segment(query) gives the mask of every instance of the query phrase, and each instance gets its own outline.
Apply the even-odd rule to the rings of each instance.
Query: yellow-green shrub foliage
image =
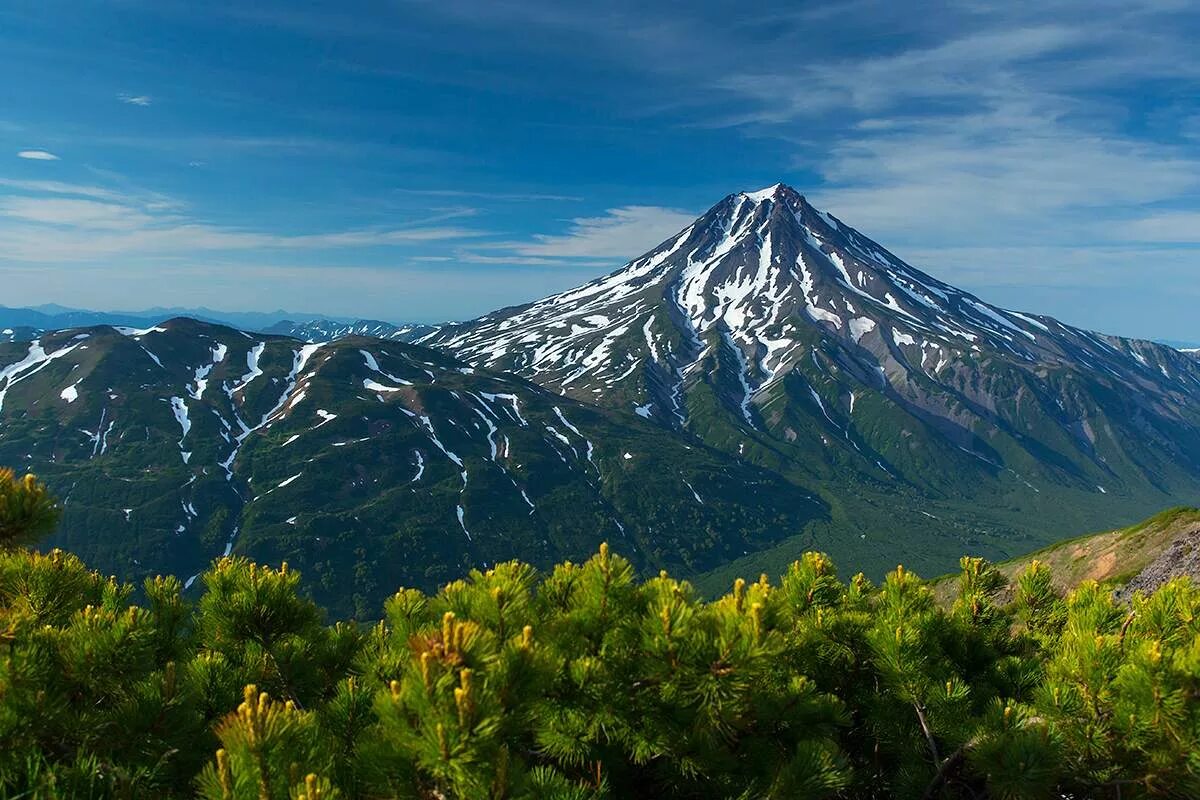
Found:
[[[30,544],[53,530],[58,521],[61,511],[50,492],[30,473],[19,479],[11,469],[0,468],[0,549]]]
[[[899,567],[877,587],[860,575],[844,583],[825,555],[808,553],[777,582],[738,580],[724,597],[706,601],[688,583],[663,574],[645,581],[606,546],[583,564],[563,563],[545,574],[518,562],[472,572],[431,595],[404,588],[388,600],[376,626],[328,625],[286,565],[274,570],[242,559],[219,559],[203,577],[204,592],[192,604],[172,577],[148,580],[135,603],[134,589],[89,571],[73,556],[7,550],[0,561],[0,797],[203,797],[212,800],[348,800],[386,798],[473,800],[900,798],[1200,797],[1200,590],[1182,579],[1122,606],[1106,588],[1087,583],[1065,598],[1055,595],[1045,567],[1034,564],[1007,600],[997,570],[979,559],[963,558],[957,598],[940,605],[928,584]]]

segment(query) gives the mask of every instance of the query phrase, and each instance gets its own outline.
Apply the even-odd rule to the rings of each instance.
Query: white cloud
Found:
[[[154,99],[147,95],[137,95],[129,93],[120,93],[116,96],[121,103],[143,107],[147,107],[151,105]]]
[[[690,212],[658,206],[633,205],[609,209],[604,216],[573,218],[566,233],[553,235],[541,234],[533,237],[533,241],[507,244],[508,251],[518,256],[533,258],[610,258],[627,260],[651,249],[692,223],[696,215]]]
[[[1200,245],[1200,211],[1164,211],[1125,222],[1121,229],[1124,238],[1146,242],[1191,244]],[[1200,261],[1198,256],[1195,263]]]
[[[1200,188],[1200,160],[1163,148],[1114,137],[1081,134],[1045,109],[1023,109],[999,106],[970,116],[916,122],[899,132],[875,132],[848,137],[833,147],[819,166],[828,184],[812,194],[815,202],[885,241],[960,243],[1010,243],[1016,238],[1050,237],[1054,243],[1091,241],[1097,221],[1109,218],[1115,222],[1137,215],[1145,205],[1167,201]]]
[[[103,202],[88,199],[47,197],[0,197],[0,218],[44,225],[65,226],[88,230],[136,230],[154,222],[154,217],[144,211],[116,202]]]
[[[478,198],[488,200],[520,202],[558,201],[581,201],[583,197],[572,195],[537,193],[507,192],[496,192],[456,189],[413,189],[401,188],[393,190],[400,194],[408,194],[422,196],[466,198]]]
[[[1182,138],[1199,130],[1186,104],[1156,120],[1168,137],[1157,141],[1131,98],[1147,85],[1200,78],[1200,56],[1183,32],[1188,27],[1150,7],[1114,3],[1100,14],[1073,0],[1033,6],[977,6],[966,16],[947,15],[931,26],[915,18],[890,53],[798,60],[762,57],[715,80],[715,85],[738,99],[737,112],[718,117],[719,124],[793,144],[796,170],[821,176],[808,197],[917,265],[966,288],[1023,287],[1031,299],[1069,287],[1109,287],[1154,273],[1164,283],[1190,281],[1200,260],[1200,215],[1193,211],[1200,189],[1200,154]]]
[[[17,191],[0,199],[0,253],[10,262],[42,263],[85,262],[108,258],[145,256],[182,257],[198,251],[321,250],[404,246],[446,241],[463,242],[485,235],[481,230],[436,223],[455,215],[447,214],[405,226],[296,234],[267,232],[210,224],[187,215],[181,203],[154,193],[133,194],[51,181],[20,181],[0,179],[0,185]]]
[[[121,193],[95,186],[70,184],[65,182],[51,181],[17,180],[0,178],[0,187],[7,188],[18,192],[86,197],[119,201],[124,197]]]
[[[496,245],[501,248],[510,248],[488,254],[472,250],[457,250],[453,257],[439,257],[434,260],[455,261],[465,264],[483,265],[540,267],[560,267],[567,266],[581,268],[611,269],[629,258],[624,255],[606,259],[593,259],[568,257],[525,256],[513,254],[511,248],[521,246],[518,244]]]
[[[45,150],[22,150],[17,153],[17,157],[29,160],[52,161],[56,161],[60,160],[58,156]]]

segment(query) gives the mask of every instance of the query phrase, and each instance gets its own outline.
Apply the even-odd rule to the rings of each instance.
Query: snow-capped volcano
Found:
[[[1200,499],[1200,360],[1167,346],[1079,330],[1051,318],[1002,309],[911,266],[839,218],[817,209],[791,187],[776,185],[763,190],[731,194],[678,234],[610,275],[526,306],[504,309],[469,323],[442,328],[422,341],[444,347],[478,366],[507,370],[583,401],[636,413],[818,490],[837,510],[850,494],[863,504],[840,521],[852,528],[882,508],[912,508],[965,536],[962,519],[999,519],[1018,507],[1061,520],[1116,498],[1134,519],[1142,511]]]
[[[706,356],[723,347],[734,357],[740,391],[726,392],[748,424],[755,424],[754,409],[769,400],[769,388],[812,355],[815,338],[837,346],[829,355],[869,389],[886,390],[918,374],[935,381],[947,378],[947,367],[986,355],[1028,365],[1075,364],[1154,391],[1195,391],[1200,385],[1193,363],[1174,350],[1155,344],[1092,334],[1043,317],[1000,309],[912,267],[842,221],[814,207],[793,188],[780,184],[762,190],[729,195],[685,230],[615,273],[527,306],[503,310],[465,325],[442,329],[426,339],[477,363],[517,371],[536,381],[579,398],[632,408],[665,421],[686,422],[685,391]]]

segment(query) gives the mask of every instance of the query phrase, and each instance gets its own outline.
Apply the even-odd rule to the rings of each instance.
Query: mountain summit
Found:
[[[1093,333],[1041,316],[1002,309],[911,266],[845,222],[813,206],[795,189],[779,183],[763,190],[729,194],[690,226],[616,272],[549,298],[439,330],[424,339],[478,365],[511,371],[581,400],[637,413],[792,477],[803,486],[824,485],[831,500],[883,490],[887,505],[921,509],[930,516],[946,504],[1054,510],[1094,506],[1104,495],[1122,494],[1131,516],[1200,492],[1200,369],[1195,358],[1160,344]]]
[[[1076,363],[1103,370],[1105,365],[1141,384],[1147,379],[1167,390],[1195,390],[1199,378],[1175,350],[1150,343],[1106,337],[1069,327],[1052,319],[1000,309],[912,267],[842,221],[812,206],[795,188],[778,184],[758,191],[730,194],[679,234],[613,274],[530,305],[497,312],[465,325],[445,328],[425,339],[477,362],[515,370],[581,399],[603,401],[616,396],[663,420],[687,420],[681,399],[688,377],[712,350],[723,346],[742,362],[737,371],[743,384],[737,406],[748,424],[755,425],[755,407],[770,396],[765,392],[805,358],[813,335],[838,341],[866,389],[883,389],[913,368],[934,379],[959,358],[988,352],[1021,362],[1051,364]]]

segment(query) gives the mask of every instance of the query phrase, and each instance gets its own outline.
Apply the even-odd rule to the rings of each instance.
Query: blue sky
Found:
[[[783,180],[915,265],[992,301],[1115,333],[1200,341],[1200,16],[1190,2],[891,3],[855,2],[664,3],[501,0],[306,3],[155,0],[9,0],[0,7],[0,277],[6,306],[53,302],[105,310],[176,305],[242,310],[275,308],[418,321],[468,317],[575,285],[647,250],[726,194]]]

